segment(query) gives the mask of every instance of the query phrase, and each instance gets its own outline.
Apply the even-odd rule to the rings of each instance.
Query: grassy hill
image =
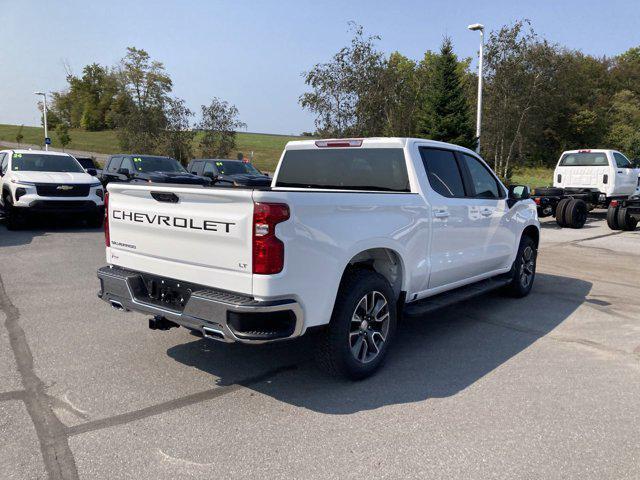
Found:
[[[289,136],[249,133],[238,133],[237,140],[237,149],[229,156],[234,159],[239,151],[244,153],[248,158],[253,151],[253,162],[260,170],[273,172],[285,145],[288,141],[304,139],[308,137]],[[68,147],[69,149],[82,150],[107,154],[120,152],[115,131],[88,132],[83,130],[71,129],[70,134],[72,140]],[[553,170],[545,168],[524,168],[513,175],[512,183],[528,185],[532,187],[550,185],[552,181]],[[24,126],[23,131],[24,138],[22,142],[26,144],[40,144],[44,136],[42,128]],[[13,125],[0,124],[0,141],[14,142],[19,126]],[[54,146],[56,148],[57,139],[55,133],[51,133]],[[197,153],[198,135],[193,143]]]
[[[238,152],[243,152],[246,157],[250,156],[253,151],[253,162],[258,168],[268,171],[273,171],[283,149],[287,141],[304,139],[305,137],[250,133],[237,133],[237,148],[231,153],[230,158],[235,158]],[[66,148],[74,150],[80,150],[108,154],[121,152],[115,131],[90,132],[77,129],[70,129],[71,142]],[[23,126],[23,144],[41,144],[44,137],[44,128]],[[0,124],[0,141],[15,142],[19,126],[15,125]],[[59,148],[55,132],[49,132],[53,142],[53,146]],[[196,153],[200,133],[193,142]]]

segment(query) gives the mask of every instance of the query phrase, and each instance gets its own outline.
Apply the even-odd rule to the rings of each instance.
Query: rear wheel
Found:
[[[517,298],[521,298],[529,294],[532,288],[535,277],[537,256],[537,246],[535,241],[530,236],[526,235],[521,238],[517,255],[511,270],[512,279],[506,288],[506,292],[510,295]]]
[[[618,222],[618,213],[621,206],[609,206],[607,212],[607,223],[609,228],[613,230],[620,230],[621,228]]]
[[[637,226],[639,220],[632,218],[628,211],[626,207],[619,207],[618,216],[617,214],[618,224],[620,229],[626,231],[633,231]]]
[[[588,210],[587,205],[583,200],[577,199],[572,199],[567,205],[564,212],[565,220],[566,224],[571,228],[578,229],[582,228],[585,224],[587,219]]]
[[[385,278],[375,272],[359,269],[346,273],[339,290],[331,320],[327,328],[321,335],[317,348],[317,360],[321,367],[331,375],[346,377],[353,380],[362,379],[372,375],[384,362],[389,346],[395,334],[397,319],[396,299],[391,287]]]
[[[559,201],[559,202],[556,208],[555,218],[558,225],[563,228],[567,226],[566,214],[565,213],[566,209],[570,203],[571,199],[567,198]]]

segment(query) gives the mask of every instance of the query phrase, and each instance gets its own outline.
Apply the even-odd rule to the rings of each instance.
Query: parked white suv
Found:
[[[81,216],[87,220],[91,227],[101,227],[104,216],[104,188],[96,178],[88,174],[73,156],[64,153],[30,150],[2,150],[0,154],[0,189],[2,193],[0,200],[5,216],[5,224],[8,229],[14,229],[22,225],[28,215],[39,213],[44,214],[57,214]]]
[[[394,138],[364,139],[301,141],[287,143],[270,187],[225,188],[159,184],[108,184],[105,232],[107,265],[98,271],[101,298],[119,310],[133,310],[151,314],[150,328],[165,329],[180,325],[203,334],[207,338],[227,342],[258,343],[295,338],[314,328],[322,329],[318,345],[318,360],[331,372],[358,379],[372,374],[380,365],[394,336],[399,314],[421,316],[439,307],[502,286],[515,296],[527,296],[534,282],[539,230],[535,204],[528,197],[528,187],[505,188],[488,166],[473,151],[450,144],[420,139]]]

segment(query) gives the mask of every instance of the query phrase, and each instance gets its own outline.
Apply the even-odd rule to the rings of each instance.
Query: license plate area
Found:
[[[198,289],[194,285],[180,281],[147,274],[140,274],[132,286],[135,299],[140,302],[157,306],[177,312],[182,312],[190,297],[193,291]]]

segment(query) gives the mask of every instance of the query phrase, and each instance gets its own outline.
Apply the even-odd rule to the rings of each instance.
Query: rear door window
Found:
[[[444,197],[457,198],[461,198],[465,197],[465,191],[461,172],[455,155],[453,151],[426,147],[421,147],[419,150],[427,175],[429,183],[433,190]]]
[[[197,175],[201,175],[202,173],[202,167],[204,162],[202,161],[194,161],[189,171],[193,174]]]
[[[214,162],[205,162],[204,164],[204,168],[202,173],[203,175],[208,173],[210,174],[217,175],[217,171],[213,163]]]
[[[287,150],[282,160],[278,173],[276,187],[282,187],[372,191],[409,192],[410,188],[403,149],[399,148],[326,148],[295,150]]]

